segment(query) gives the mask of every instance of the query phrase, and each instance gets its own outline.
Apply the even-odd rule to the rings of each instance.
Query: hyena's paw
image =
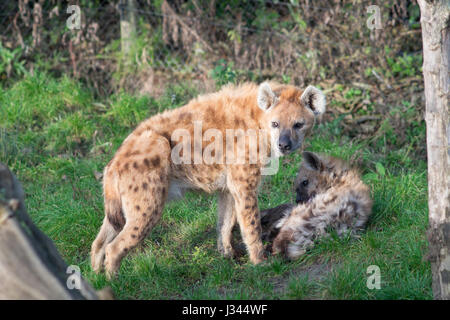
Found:
[[[250,260],[252,264],[257,265],[257,264],[261,264],[267,261],[267,257],[264,254],[260,257],[250,257]]]
[[[120,260],[117,256],[117,255],[112,254],[112,250],[109,246],[106,250],[104,262],[105,273],[108,280],[110,280],[114,278],[115,277],[120,266]]]
[[[97,273],[103,271],[105,256],[105,245],[99,241],[96,240],[93,244],[91,248],[91,266],[94,272]]]
[[[117,276],[118,266],[119,265],[115,265],[109,264],[105,262],[105,274],[108,281],[109,279],[109,281],[113,279]]]
[[[259,264],[267,260],[267,256],[263,248],[262,244],[250,249],[250,261],[254,264]]]
[[[91,256],[91,265],[94,272],[98,274],[99,273],[102,271],[103,271],[104,265],[105,256],[104,252],[100,252],[96,254],[94,252]]]
[[[218,246],[218,250],[220,254],[226,258],[233,258],[236,256],[236,252],[235,251],[231,245],[225,246],[219,242]]]

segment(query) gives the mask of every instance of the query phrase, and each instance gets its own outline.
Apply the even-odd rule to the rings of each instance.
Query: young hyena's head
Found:
[[[304,139],[310,132],[315,122],[315,118],[324,113],[326,108],[326,100],[324,94],[318,89],[310,85],[303,91],[293,86],[278,85],[265,82],[259,86],[258,93],[258,106],[265,111],[264,116],[264,125],[270,132],[272,150],[273,150],[276,156],[280,156],[285,155],[294,151],[301,147]]]
[[[294,185],[296,194],[296,203],[303,203],[307,202],[319,194],[326,192],[330,187],[339,183],[339,179],[349,170],[348,165],[342,160],[336,158],[320,155],[310,152],[303,152],[303,160],[298,172]]]

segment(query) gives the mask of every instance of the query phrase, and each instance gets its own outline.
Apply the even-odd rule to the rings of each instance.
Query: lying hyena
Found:
[[[372,203],[369,188],[362,182],[357,171],[349,167],[347,163],[339,159],[325,156],[320,156],[310,152],[303,152],[304,159],[295,182],[296,198],[297,206],[287,204],[261,212],[264,239],[269,241],[273,240],[272,253],[282,253],[291,259],[297,258],[304,253],[307,248],[313,245],[315,239],[320,236],[326,236],[331,228],[340,236],[346,232],[354,233],[363,229],[371,213]]]
[[[322,92],[311,85],[303,91],[295,87],[265,82],[259,86],[249,83],[238,86],[227,86],[219,92],[198,97],[182,107],[156,115],[142,122],[125,140],[105,169],[103,182],[105,209],[105,217],[99,233],[92,246],[91,261],[93,269],[98,272],[104,267],[109,277],[116,272],[123,257],[143,240],[160,219],[165,202],[189,190],[204,191],[208,193],[218,191],[218,249],[226,257],[234,254],[231,242],[233,225],[238,222],[252,263],[259,263],[264,259],[257,199],[257,190],[264,161],[249,163],[249,141],[245,140],[245,160],[242,164],[224,160],[228,153],[236,154],[243,149],[224,143],[227,129],[252,129],[261,133],[267,143],[256,146],[261,154],[282,156],[299,148],[305,137],[312,129],[316,117],[325,111],[325,98]],[[226,153],[208,149],[203,140],[209,129],[222,135],[214,137],[214,143],[221,142],[227,148]],[[180,138],[180,132],[188,133],[190,137],[200,134],[200,139],[195,139],[193,146]],[[208,151],[215,161],[202,161],[202,155]],[[196,124],[201,123],[201,132],[195,132]],[[181,139],[186,147],[180,151]],[[180,163],[179,158],[186,159],[190,161]],[[238,140],[236,135],[232,140]]]

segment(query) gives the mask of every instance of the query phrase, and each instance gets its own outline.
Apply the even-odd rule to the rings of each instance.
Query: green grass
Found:
[[[109,285],[120,299],[338,299],[432,299],[430,264],[423,259],[426,252],[427,202],[426,163],[413,157],[413,153],[408,146],[388,152],[376,147],[377,143],[348,138],[339,134],[339,122],[335,121],[318,126],[307,144],[307,150],[323,152],[358,161],[361,166],[364,181],[371,187],[374,200],[373,214],[366,232],[357,240],[332,238],[324,240],[299,260],[289,263],[277,257],[270,257],[268,262],[257,266],[250,265],[246,256],[239,260],[228,260],[221,257],[216,249],[216,197],[190,194],[184,199],[167,205],[162,219],[142,245],[124,259],[118,277],[109,283],[103,274],[97,275],[91,271],[88,258],[90,246],[100,227],[103,216],[103,208],[101,184],[95,177],[95,172],[101,172],[127,134],[142,120],[162,110],[183,104],[196,94],[195,90],[182,86],[173,86],[158,100],[148,97],[134,97],[122,92],[102,101],[96,101],[91,93],[79,84],[67,78],[51,79],[43,73],[24,79],[8,89],[0,89],[0,161],[8,164],[22,182],[26,193],[28,211],[37,225],[51,237],[68,263],[79,265],[84,275],[97,289]],[[265,178],[259,199],[261,209],[293,200],[292,183],[301,159],[300,153],[283,158],[278,174]],[[366,285],[368,275],[366,271],[369,265],[379,265],[381,272],[381,290],[369,290]],[[410,140],[418,141],[417,135]]]

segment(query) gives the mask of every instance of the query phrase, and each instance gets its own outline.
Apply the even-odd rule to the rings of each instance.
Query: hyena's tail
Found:
[[[125,217],[123,212],[122,209],[121,201],[117,199],[109,199],[105,198],[105,213],[108,223],[118,232],[120,232],[123,228],[125,224]]]
[[[122,204],[119,187],[118,179],[118,175],[113,170],[109,170],[110,164],[105,167],[103,181],[104,201],[105,215],[107,220],[116,231],[119,232],[123,229],[126,220],[122,208]]]

